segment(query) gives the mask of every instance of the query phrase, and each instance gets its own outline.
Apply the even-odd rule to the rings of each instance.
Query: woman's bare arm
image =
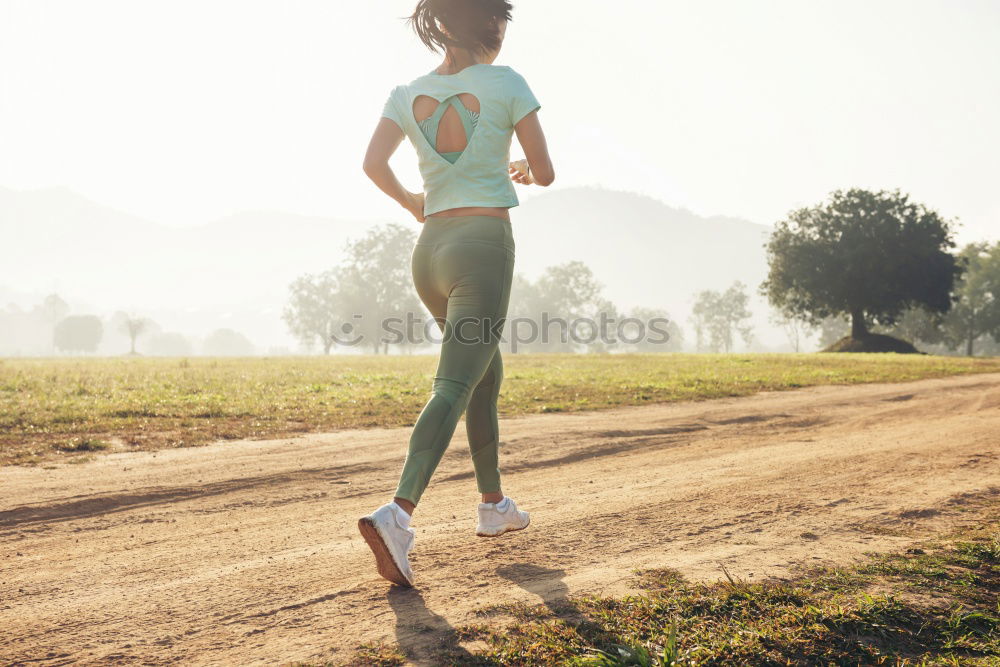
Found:
[[[533,183],[548,187],[555,179],[554,169],[549,154],[545,137],[536,111],[533,111],[520,120],[514,127],[519,143],[524,151],[530,171],[528,176],[525,176],[512,167],[508,170],[513,173],[512,180],[524,184]]]
[[[406,190],[398,180],[388,163],[390,158],[402,141],[405,135],[394,121],[382,116],[372,136],[364,158],[363,169],[365,173],[380,189],[406,209],[420,222],[424,221],[423,209],[424,193],[412,193]]]

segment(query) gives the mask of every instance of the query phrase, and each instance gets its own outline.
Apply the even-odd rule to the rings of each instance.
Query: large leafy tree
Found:
[[[873,324],[891,325],[908,307],[921,306],[932,312],[946,312],[951,304],[950,294],[961,268],[949,250],[955,246],[949,224],[936,213],[896,190],[874,192],[861,189],[835,190],[826,203],[792,211],[787,219],[778,222],[766,245],[770,273],[760,288],[771,304],[790,317],[799,317],[816,325],[826,318],[846,315],[851,318],[852,338],[864,338]]]

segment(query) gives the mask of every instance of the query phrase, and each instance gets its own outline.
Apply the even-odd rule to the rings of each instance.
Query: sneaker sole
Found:
[[[378,573],[386,579],[398,585],[406,587],[412,587],[412,583],[408,580],[397,565],[385,542],[379,533],[373,520],[367,517],[362,517],[358,522],[358,527],[361,534],[374,554]]]
[[[508,532],[513,532],[525,529],[530,525],[530,514],[527,523],[523,527],[517,528],[508,528],[498,533],[492,534],[488,533],[476,532],[476,535],[480,537],[498,537]]]

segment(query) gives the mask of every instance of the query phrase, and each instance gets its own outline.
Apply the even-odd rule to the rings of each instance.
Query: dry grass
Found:
[[[434,356],[338,356],[223,359],[94,358],[90,359],[0,359],[0,464],[29,464],[99,450],[146,449],[196,445],[221,439],[277,437],[304,432],[363,427],[412,425],[428,397],[436,361]],[[785,354],[709,355],[667,354],[663,355],[515,355],[505,358],[505,378],[501,400],[502,415],[605,409],[618,406],[747,395],[763,390],[780,390],[813,385],[899,381],[971,373],[1000,371],[1000,360],[889,354]]]

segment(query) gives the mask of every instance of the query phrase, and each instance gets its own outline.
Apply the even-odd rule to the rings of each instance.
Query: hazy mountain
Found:
[[[141,307],[182,307],[252,301],[284,293],[286,279],[335,261],[347,237],[370,224],[266,212],[242,213],[201,226],[174,229],[102,206],[64,188],[20,192],[0,188],[0,282],[12,287],[67,291],[92,300]]]
[[[531,273],[542,267],[576,259],[584,261],[605,285],[607,295],[618,305],[661,307],[684,317],[690,308],[692,294],[699,289],[723,289],[739,278],[753,291],[767,274],[763,246],[769,227],[734,218],[716,217],[704,218],[682,209],[673,208],[646,195],[586,187],[549,191],[535,196],[511,212],[516,244],[518,269]]]
[[[19,294],[57,292],[71,303],[86,303],[104,311],[129,310],[155,318],[164,328],[198,336],[220,327],[239,329],[259,346],[292,345],[280,317],[289,283],[300,274],[328,269],[340,259],[345,242],[384,220],[344,220],[268,212],[244,212],[201,226],[179,228],[160,225],[102,205],[64,188],[23,191],[0,188],[0,287]],[[643,195],[588,187],[536,192],[511,212],[517,246],[517,270],[534,278],[547,266],[573,260],[586,262],[605,286],[605,295],[621,307],[646,306],[666,309],[685,327],[693,292],[703,288],[721,289],[740,278],[754,291],[766,272],[763,247],[768,227],[737,219],[718,217],[704,218]],[[420,227],[402,212],[391,220]],[[766,321],[762,307],[757,307],[760,322]]]
[[[0,285],[17,292],[58,293],[71,303],[88,303],[96,310],[128,310],[152,317],[168,328],[201,335],[220,327],[238,328],[263,347],[290,343],[280,318],[289,283],[301,273],[324,270],[337,262],[347,239],[360,233],[373,222],[345,221],[272,212],[241,213],[201,226],[174,229],[105,207],[64,188],[24,191],[0,188]]]

